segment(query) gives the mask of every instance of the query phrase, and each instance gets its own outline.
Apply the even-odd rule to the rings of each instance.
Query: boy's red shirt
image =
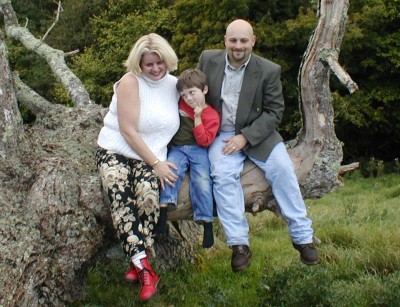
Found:
[[[220,126],[220,118],[218,112],[214,108],[207,104],[207,107],[203,109],[201,116],[202,122],[203,123],[193,128],[193,133],[197,143],[199,146],[208,147],[214,140],[216,136]],[[192,108],[181,98],[179,102],[179,109],[183,111],[194,121],[194,109]]]

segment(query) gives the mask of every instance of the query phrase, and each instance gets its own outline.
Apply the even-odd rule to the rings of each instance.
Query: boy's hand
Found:
[[[197,106],[194,109],[194,110],[195,117],[200,117],[202,112],[204,109],[205,107],[206,109],[206,105],[205,103],[201,103],[197,102]]]
[[[201,117],[202,112],[204,108],[205,107],[196,106],[194,109],[194,113],[195,117]]]

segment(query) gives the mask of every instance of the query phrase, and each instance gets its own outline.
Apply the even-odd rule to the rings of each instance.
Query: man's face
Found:
[[[228,29],[224,39],[226,49],[230,63],[234,66],[237,67],[246,62],[250,55],[252,51],[253,47],[255,43],[255,37],[252,33],[252,30],[247,27],[241,27],[236,25]]]

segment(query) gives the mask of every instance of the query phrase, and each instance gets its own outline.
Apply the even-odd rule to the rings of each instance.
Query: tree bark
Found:
[[[8,50],[3,38],[3,34],[0,30],[0,74],[2,82],[0,84],[0,103],[3,112],[0,115],[0,159],[6,160],[19,157],[13,153],[15,153],[20,139],[23,135],[22,119],[19,112],[12,81],[12,76],[8,61]]]
[[[7,35],[21,40],[27,48],[46,58],[54,72],[69,90],[76,104],[73,109],[47,102],[20,81],[17,75],[13,77],[8,62],[7,47],[0,32],[0,157],[0,293],[0,306],[56,306],[84,298],[83,285],[87,267],[91,265],[97,255],[116,242],[107,203],[104,199],[94,161],[97,137],[107,110],[98,105],[92,104],[80,81],[72,84],[65,80],[71,78],[78,81],[67,68],[63,59],[63,54],[36,40],[28,30],[19,27],[9,0],[0,0],[0,8],[4,12]],[[304,197],[320,197],[338,187],[342,149],[334,131],[332,100],[329,89],[329,75],[332,70],[351,92],[357,89],[356,85],[340,66],[337,61],[347,17],[348,1],[326,1],[320,1],[319,20],[303,59],[299,75],[300,103],[303,116],[303,126],[296,139],[287,143],[289,153],[293,160]],[[192,222],[192,212],[186,178],[180,192],[178,209],[169,213],[171,236],[158,239],[153,251],[158,255],[158,267],[164,269],[175,268],[182,259],[191,260],[200,233],[198,225]],[[270,188],[261,171],[252,163],[247,160],[241,179],[245,195],[246,211],[255,214],[267,209],[279,215],[279,209]],[[17,105],[17,98],[37,116],[33,126],[24,126]]]
[[[300,104],[303,117],[303,126],[296,139],[289,142],[290,146],[289,153],[296,165],[298,178],[303,192],[303,196],[309,198],[320,197],[336,189],[340,184],[339,175],[340,165],[343,157],[342,146],[335,133],[334,126],[334,114],[329,84],[330,73],[334,63],[334,71],[352,92],[356,90],[357,86],[338,64],[337,60],[347,20],[348,0],[337,1],[325,0],[320,2],[318,24],[311,38],[307,49],[304,55],[299,74]]]

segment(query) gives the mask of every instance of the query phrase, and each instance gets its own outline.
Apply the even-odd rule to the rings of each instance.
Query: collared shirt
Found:
[[[230,64],[226,54],[226,63],[224,73],[224,77],[222,85],[221,97],[222,101],[222,110],[221,125],[220,130],[226,132],[235,130],[235,124],[239,98],[244,76],[245,69],[251,57],[237,69]]]

